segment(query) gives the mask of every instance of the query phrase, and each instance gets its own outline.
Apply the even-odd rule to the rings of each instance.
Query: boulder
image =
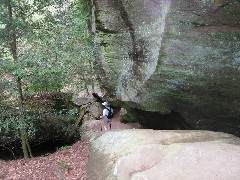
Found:
[[[100,180],[111,179],[125,180],[132,179],[134,180],[139,179],[165,179],[169,180],[182,179],[207,179],[211,180],[226,179],[237,180],[240,176],[240,139],[232,135],[218,132],[204,131],[169,131],[134,129],[136,130],[130,130],[108,131],[101,133],[90,134],[90,153],[87,166],[87,171],[88,179]]]

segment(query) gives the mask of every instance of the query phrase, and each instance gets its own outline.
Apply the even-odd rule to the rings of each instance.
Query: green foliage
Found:
[[[17,131],[15,130],[20,128],[20,125],[16,122],[18,122],[18,118],[13,114],[17,113],[12,110],[12,112],[8,109],[6,110],[5,108],[1,107],[0,110],[0,134],[1,134],[0,138],[1,144],[5,144],[5,142],[11,143],[18,139],[19,137],[19,135]],[[10,137],[7,135],[11,134],[11,136]]]
[[[60,146],[62,147],[58,148],[58,151],[62,151],[67,150],[71,148],[71,146]]]
[[[2,40],[0,43],[0,48],[4,53],[0,55],[0,73],[3,72],[9,74],[14,77],[21,77],[25,83],[23,88],[29,92],[44,91],[58,91],[68,84],[79,84],[79,88],[84,89],[90,84],[93,84],[94,73],[92,65],[93,57],[93,47],[92,38],[88,32],[87,19],[88,21],[89,8],[88,1],[81,0],[72,2],[67,0],[53,0],[49,1],[12,1],[13,13],[14,15],[12,24],[16,31],[18,60],[14,62],[11,57],[9,39],[9,25],[7,10],[6,6],[1,6],[0,23],[0,36]]]
[[[0,120],[0,135],[1,133],[0,140],[0,145],[4,145],[5,144],[10,145],[18,141],[19,141],[20,136],[19,132],[21,128],[26,128],[28,131],[28,137],[30,140],[33,136],[34,137],[36,130],[34,126],[35,119],[36,119],[35,115],[27,114],[24,121],[20,121],[20,117],[18,109],[12,108],[1,107]]]
[[[0,135],[0,144],[10,144],[20,140],[19,131],[23,126],[27,131],[27,136],[30,142],[41,143],[48,140],[72,140],[78,138],[80,132],[74,125],[77,113],[76,109],[70,102],[70,96],[58,92],[70,84],[77,84],[79,89],[87,89],[89,85],[93,85],[95,77],[92,63],[94,58],[93,55],[94,50],[92,40],[92,36],[88,32],[89,6],[87,0],[76,0],[78,1],[64,0],[34,1],[22,0],[11,0],[13,15],[12,20],[9,16],[7,5],[7,1],[1,1],[0,8],[0,78]],[[20,95],[16,83],[19,78],[21,80],[24,99],[22,110],[18,99]],[[11,42],[14,38],[16,41],[16,58],[14,55]]]
[[[33,94],[27,97],[26,104],[26,111],[24,121],[19,121],[19,112],[17,108],[4,106],[0,106],[0,145],[6,145],[10,147],[14,144],[19,141],[19,131],[22,127],[26,128],[29,141],[32,144],[37,144],[51,141],[62,142],[72,142],[80,137],[80,133],[79,129],[75,126],[75,122],[77,118],[78,112],[77,107],[73,106],[70,101],[71,97],[69,94],[56,93],[48,94]]]

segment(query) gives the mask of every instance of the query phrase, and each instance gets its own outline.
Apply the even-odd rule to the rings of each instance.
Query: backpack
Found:
[[[111,106],[110,109],[106,108],[104,108],[108,110],[108,113],[107,118],[109,119],[113,118],[113,114],[111,110],[112,110]]]

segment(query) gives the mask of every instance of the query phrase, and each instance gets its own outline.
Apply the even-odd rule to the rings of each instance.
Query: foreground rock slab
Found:
[[[90,153],[87,168],[87,173],[88,179],[100,180],[111,179],[126,180],[130,179],[134,180],[141,179],[155,180],[160,179],[174,180],[178,179],[182,180],[191,179],[232,179],[230,180],[239,179],[240,175],[240,139],[234,136],[225,133],[206,131],[160,131],[138,129],[128,130],[108,131],[100,133],[92,133],[89,139],[91,144]]]

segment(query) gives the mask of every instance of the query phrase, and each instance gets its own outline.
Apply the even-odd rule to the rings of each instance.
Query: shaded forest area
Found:
[[[92,35],[88,31],[89,6],[87,0],[51,0],[47,1],[17,0],[5,0],[0,2],[0,91],[0,149],[4,154],[0,158],[8,158],[6,154],[11,158],[21,156],[28,158],[37,154],[33,151],[36,147],[45,146],[55,143],[58,147],[62,145],[66,145],[75,141],[80,137],[80,128],[74,124],[78,115],[78,108],[71,101],[73,92],[94,90],[96,84],[93,65],[94,58],[93,51]]]

